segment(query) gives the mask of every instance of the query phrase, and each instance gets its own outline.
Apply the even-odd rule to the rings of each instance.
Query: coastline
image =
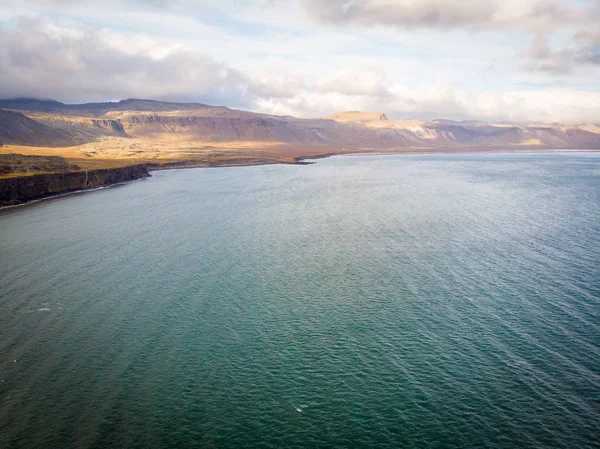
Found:
[[[373,151],[338,153],[331,154],[331,156],[340,155],[354,156],[383,155],[399,155],[454,154],[532,154],[555,153],[596,153],[600,152],[600,148],[565,149],[565,148],[531,148],[463,148],[450,150],[434,148],[430,148],[387,151]],[[306,159],[313,159],[313,157],[306,157]]]
[[[68,172],[28,174],[0,179],[0,210],[22,206],[76,193],[82,193],[125,184],[150,177],[153,171],[186,169],[191,168],[210,168],[243,167],[265,165],[308,165],[315,164],[314,160],[338,156],[375,156],[402,155],[453,154],[531,154],[554,153],[599,153],[600,149],[520,148],[470,148],[458,149],[412,148],[392,151],[345,151],[299,156],[289,160],[266,158],[243,158],[219,160],[208,162],[203,161],[187,160],[163,163],[147,163],[127,165],[120,167]]]
[[[149,177],[148,164],[138,164],[124,167],[68,172],[34,174],[18,177],[9,177],[0,179],[0,208],[15,206],[70,193],[93,190]]]
[[[0,178],[0,210],[17,207],[67,195],[97,190],[125,184],[150,177],[153,171],[196,168],[242,167],[249,166],[286,164],[297,165],[310,165],[312,162],[294,161],[282,161],[273,159],[257,158],[241,158],[210,162],[201,162],[190,160],[186,160],[161,164],[153,163],[134,164],[120,167],[70,172],[26,174],[4,178]]]

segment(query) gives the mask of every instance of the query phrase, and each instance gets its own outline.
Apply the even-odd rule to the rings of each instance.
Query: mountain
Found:
[[[313,148],[317,152],[388,150],[412,148],[456,150],[474,148],[600,148],[600,127],[596,124],[544,124],[526,125],[502,124],[468,121],[437,120],[429,122],[417,120],[392,121],[383,113],[368,113],[357,111],[342,112],[325,118],[305,119],[256,113],[196,103],[175,103],[138,99],[130,99],[114,102],[78,104],[66,104],[51,100],[21,98],[0,100],[0,144],[53,147],[86,146],[85,154],[106,154],[111,145],[119,147],[120,154],[127,149],[128,155],[145,154],[148,148],[153,148],[153,158],[174,149],[192,154],[199,148],[217,147],[222,148]]]
[[[66,104],[50,99],[20,98],[13,99],[0,99],[0,109],[9,109],[22,111],[45,112],[74,115],[92,115],[96,116],[105,114],[109,111],[162,112],[180,110],[193,110],[211,107],[206,105],[198,103],[174,103],[132,98],[115,102],[108,102],[77,104]]]
[[[4,110],[0,110],[0,144],[17,144],[31,146],[37,146],[44,145],[49,142],[57,146],[74,145],[74,141],[70,139],[67,133],[56,128],[52,127],[31,119],[19,112]]]

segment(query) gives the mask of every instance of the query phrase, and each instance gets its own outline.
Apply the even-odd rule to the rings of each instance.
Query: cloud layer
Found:
[[[25,7],[19,2],[0,4],[0,97],[25,96],[51,98],[68,102],[101,101],[137,97],[179,101],[197,101],[265,112],[301,116],[322,116],[345,110],[383,111],[393,118],[440,118],[521,121],[600,121],[600,34],[595,24],[600,16],[600,0],[577,2],[545,0],[481,0],[455,3],[448,0],[265,0],[256,7],[225,0],[220,4],[203,0],[155,1],[139,0],[131,3],[60,0],[34,0]]]
[[[174,98],[201,100],[242,105],[246,102],[246,80],[243,74],[201,53],[163,44],[147,36],[129,36],[103,29],[76,31],[51,25],[37,21],[22,21],[15,28],[0,30],[0,96],[5,97],[13,96],[50,97],[72,102],[133,97]],[[136,41],[136,45],[130,45],[131,40]]]
[[[579,65],[600,64],[600,41],[598,34],[600,19],[600,0],[594,0],[584,3],[550,0],[467,0],[460,2],[449,0],[330,0],[326,2],[319,0],[300,0],[307,16],[319,23],[341,27],[361,26],[366,27],[387,27],[404,30],[424,28],[446,31],[458,29],[473,32],[492,32],[525,33],[533,36],[533,44],[523,65],[526,69],[562,73],[567,73]],[[554,32],[565,28],[576,29],[575,36],[566,47],[557,49],[548,46],[547,39]]]
[[[393,119],[427,119],[450,118],[458,120],[469,119],[525,123],[552,122],[598,122],[598,105],[600,105],[600,92],[591,92],[560,88],[547,88],[534,90],[473,92],[445,84],[423,85],[416,89],[412,89],[384,78],[380,80],[380,85],[385,86],[385,94],[381,91],[363,92],[359,91],[349,92],[341,82],[340,91],[317,89],[302,92],[292,98],[260,99],[257,104],[260,109],[274,114],[324,116],[336,111],[360,110],[375,112],[384,112]],[[333,76],[333,79],[359,79],[363,76],[369,76],[359,71],[352,76],[351,72],[345,70]],[[332,78],[327,78],[318,82],[317,86],[328,84]]]
[[[566,2],[560,2],[553,0],[467,0],[459,2],[448,0],[330,0],[326,2],[319,0],[302,0],[302,5],[309,16],[315,20],[325,23],[336,24],[372,26],[378,25],[410,29],[421,27],[448,29],[458,28],[484,31],[497,30],[514,30],[533,31],[546,30],[559,24],[577,23],[587,21],[586,13],[589,8],[575,7]]]

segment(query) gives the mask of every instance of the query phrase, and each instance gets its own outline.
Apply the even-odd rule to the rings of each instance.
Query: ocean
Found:
[[[309,166],[287,165],[158,171],[146,180],[0,211],[0,448],[308,448],[600,448],[600,153],[583,153],[344,156],[321,159]]]

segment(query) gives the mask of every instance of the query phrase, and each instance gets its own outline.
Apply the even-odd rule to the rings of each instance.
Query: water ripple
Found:
[[[600,158],[597,154],[334,157],[310,166],[273,166],[230,169],[163,171],[142,182],[3,211],[0,218],[0,448],[175,447],[333,447],[556,448],[598,447],[600,396]]]

